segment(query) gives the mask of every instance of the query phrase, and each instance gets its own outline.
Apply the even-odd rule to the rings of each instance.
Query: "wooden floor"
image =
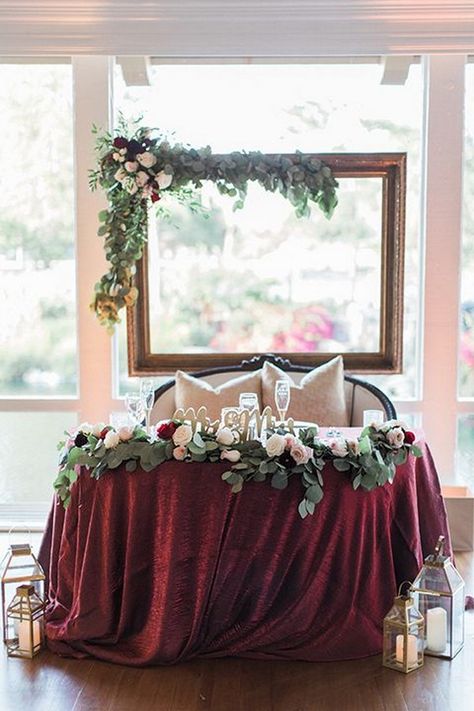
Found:
[[[474,611],[466,612],[466,645],[456,659],[449,661],[426,658],[425,667],[408,676],[382,668],[380,656],[358,661],[334,663],[267,662],[233,659],[205,661],[198,660],[177,666],[136,669],[95,661],[62,659],[45,651],[33,660],[10,659],[3,655],[0,671],[0,711],[164,711],[461,711],[474,711]],[[467,593],[474,593],[474,553],[457,555],[457,563],[467,583]]]

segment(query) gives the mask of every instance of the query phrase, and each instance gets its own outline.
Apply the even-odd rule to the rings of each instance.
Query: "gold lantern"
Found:
[[[45,574],[39,562],[33,553],[29,544],[11,544],[0,565],[1,575],[0,581],[1,583],[2,605],[3,639],[6,644],[7,638],[7,623],[6,616],[8,600],[11,600],[16,594],[18,584],[24,584],[33,585],[36,592],[41,599],[44,599],[44,586]]]
[[[424,660],[424,619],[415,606],[414,601],[410,594],[400,595],[401,590],[404,585],[411,586],[409,582],[401,584],[394,604],[384,619],[383,628],[383,666],[405,673],[409,673],[423,666]]]
[[[451,659],[460,651],[464,643],[464,581],[452,563],[449,557],[443,555],[444,541],[444,536],[440,536],[433,554],[427,556],[421,569],[413,584],[412,589],[416,606],[425,619],[425,654]]]
[[[44,617],[45,601],[38,596],[33,585],[21,585],[16,590],[15,596],[7,608],[6,617],[6,628],[5,632],[7,651],[8,656],[31,658],[39,652],[44,644]]]

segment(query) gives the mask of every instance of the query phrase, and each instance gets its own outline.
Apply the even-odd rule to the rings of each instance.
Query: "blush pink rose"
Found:
[[[179,461],[183,461],[186,458],[187,448],[183,445],[179,445],[173,449],[173,458]]]

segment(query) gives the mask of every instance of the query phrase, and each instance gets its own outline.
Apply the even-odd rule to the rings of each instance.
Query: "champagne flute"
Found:
[[[279,414],[280,422],[283,423],[290,403],[290,384],[288,380],[277,380],[275,386],[275,403]]]
[[[256,430],[256,423],[254,417],[250,418],[252,413],[258,410],[259,406],[258,397],[256,393],[251,393],[247,392],[245,393],[241,393],[239,397],[239,408],[242,410],[249,410],[249,419],[248,436],[251,440],[255,438]]]
[[[126,407],[132,426],[138,425],[142,423],[144,415],[142,400],[140,396],[133,394],[127,393],[125,396],[125,403]]]
[[[154,403],[155,396],[155,392],[153,380],[149,379],[143,379],[140,383],[140,397],[142,402],[142,406],[145,413],[146,419],[146,430],[148,434],[150,430],[150,422],[151,414]]]

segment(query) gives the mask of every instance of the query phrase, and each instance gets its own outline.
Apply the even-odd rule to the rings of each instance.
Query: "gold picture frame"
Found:
[[[382,183],[380,327],[379,350],[372,352],[344,352],[345,370],[356,373],[400,373],[402,366],[403,342],[403,295],[406,185],[406,153],[342,153],[338,154],[313,154],[328,164],[336,178],[380,178]],[[193,354],[153,353],[150,346],[149,291],[147,275],[147,252],[145,248],[142,259],[137,263],[136,285],[141,296],[134,307],[127,309],[127,334],[129,375],[140,376],[174,373],[177,368],[190,371],[213,367],[236,365],[258,353],[199,353]],[[315,366],[333,357],[337,353],[329,352],[279,353],[280,357],[289,359],[296,365]]]

